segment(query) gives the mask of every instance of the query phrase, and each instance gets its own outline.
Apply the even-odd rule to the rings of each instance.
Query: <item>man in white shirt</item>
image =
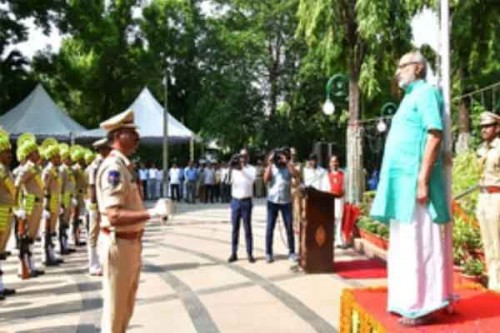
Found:
[[[163,170],[157,168],[156,171],[156,193],[155,191],[157,198],[158,198],[162,197],[163,185]],[[165,193],[165,196],[167,196],[167,193]]]
[[[181,170],[175,162],[172,167],[169,171],[170,188],[171,196],[172,200],[179,202],[180,202],[180,194],[181,174]]]
[[[148,171],[143,162],[140,163],[139,172],[139,179],[141,183],[142,187],[143,198],[145,201],[148,197],[148,186],[147,182],[148,178]]]
[[[215,202],[214,201],[214,197],[215,175],[215,170],[213,164],[214,163],[208,163],[203,175],[204,175],[204,184],[205,188],[204,197],[204,203],[208,203],[209,198],[211,203]]]
[[[243,220],[243,224],[245,235],[247,256],[250,263],[254,263],[255,259],[253,256],[253,238],[251,224],[253,185],[256,177],[255,168],[248,164],[248,151],[242,149],[242,154],[234,156],[230,161],[229,178],[231,185],[231,193],[232,199],[230,205],[231,211],[232,233],[232,250],[231,255],[227,261],[231,263],[237,260],[237,254],[239,238],[240,220]]]
[[[307,188],[309,186],[321,191],[329,191],[328,175],[327,170],[318,165],[318,160],[316,154],[311,154],[309,157],[306,168],[304,168],[303,173],[304,184]]]
[[[151,166],[148,171],[148,190],[149,198],[147,199],[154,200],[156,199],[156,173],[157,169],[154,163],[151,163]]]

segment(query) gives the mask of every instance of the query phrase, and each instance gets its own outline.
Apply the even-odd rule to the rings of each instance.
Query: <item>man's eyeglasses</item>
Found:
[[[406,63],[405,63],[398,65],[398,69],[403,69],[410,65],[414,65],[419,63],[417,62],[408,62]]]

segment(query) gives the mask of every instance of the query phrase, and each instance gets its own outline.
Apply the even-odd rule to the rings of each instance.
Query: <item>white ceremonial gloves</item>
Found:
[[[19,219],[21,220],[25,220],[26,218],[26,211],[24,209],[20,208],[20,209],[14,211],[14,215]]]
[[[45,209],[44,209],[42,214],[42,218],[45,220],[50,219],[51,215],[50,211],[49,211]]]
[[[171,200],[169,199],[163,198],[158,200],[153,208],[147,210],[150,216],[150,218],[161,218],[164,222],[168,220],[169,216],[173,214],[175,208]]]

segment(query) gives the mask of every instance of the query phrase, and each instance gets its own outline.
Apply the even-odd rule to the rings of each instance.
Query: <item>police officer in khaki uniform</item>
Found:
[[[61,200],[63,211],[59,218],[59,232],[60,254],[65,255],[75,251],[75,249],[70,248],[69,245],[67,231],[69,228],[72,208],[77,204],[76,193],[76,183],[72,168],[72,162],[70,156],[70,149],[68,145],[64,144],[60,144],[59,147],[61,160],[61,164],[59,167],[60,178],[61,182],[62,196]]]
[[[84,208],[84,197],[86,190],[87,186],[86,181],[86,177],[84,172],[85,168],[85,159],[84,161],[85,152],[84,148],[80,146],[73,146],[71,150],[71,158],[74,163],[72,167],[72,171],[75,179],[75,186],[76,184],[75,193],[76,204],[73,208],[72,219],[72,225],[73,235],[75,246],[82,246],[86,244],[80,240],[80,226],[82,225],[81,221],[80,216],[83,212]]]
[[[291,183],[292,212],[293,222],[293,228],[295,233],[299,233],[300,229],[300,224],[303,205],[303,196],[300,187],[302,183],[302,179],[301,178],[303,174],[302,167],[300,163],[297,159],[297,152],[295,147],[290,147],[290,153],[291,157],[290,162],[298,173],[299,177],[292,178]]]
[[[59,172],[60,160],[61,162],[58,144],[54,139],[48,138],[42,144],[43,149],[42,154],[48,162],[42,173],[42,179],[44,186],[44,210],[42,214],[44,222],[44,229],[42,241],[44,249],[44,264],[47,266],[53,266],[58,265],[64,261],[56,257],[52,237],[56,235],[56,228],[59,216],[64,210],[61,200],[61,181]]]
[[[478,151],[478,155],[483,166],[483,172],[480,181],[480,192],[477,207],[477,216],[480,226],[482,239],[484,246],[486,263],[488,270],[488,288],[500,293],[500,140],[499,136],[500,132],[500,116],[490,112],[483,112],[480,116],[481,135],[484,142]]]
[[[28,262],[31,276],[41,275],[45,272],[36,268],[34,256],[34,243],[39,231],[43,208],[43,184],[40,170],[37,164],[40,161],[39,148],[36,143],[36,138],[31,134],[27,134],[24,139],[18,137],[18,149],[17,153],[19,161],[25,161],[19,170],[15,180],[16,187],[20,192],[20,206],[17,212],[18,219],[27,220],[27,232],[29,244]]]
[[[0,238],[2,242],[0,250],[1,252],[5,251],[5,246],[10,234],[10,226],[12,223],[12,209],[15,205],[16,191],[14,184],[14,180],[8,166],[9,166],[12,157],[8,134],[4,130],[0,128]],[[16,290],[5,288],[3,284],[3,272],[0,266],[0,300],[3,300],[7,296],[14,294]]]
[[[145,210],[140,195],[132,165],[128,157],[138,148],[139,136],[135,123],[133,110],[129,110],[101,123],[101,127],[108,133],[108,140],[112,150],[109,155],[102,163],[97,173],[96,182],[96,193],[98,206],[101,217],[101,240],[103,259],[103,306],[101,327],[102,332],[125,333],[133,312],[140,274],[142,245],[141,240],[145,223],[149,219],[155,217],[166,217],[168,213],[166,205],[160,200],[153,209]]]
[[[88,182],[86,207],[88,212],[89,224],[88,250],[89,266],[89,274],[97,276],[102,274],[102,270],[97,250],[97,243],[99,234],[100,222],[100,217],[98,213],[96,190],[96,180],[97,172],[104,159],[108,156],[111,150],[107,142],[107,138],[103,138],[93,143],[93,147],[98,151],[98,155],[89,165],[86,170]]]

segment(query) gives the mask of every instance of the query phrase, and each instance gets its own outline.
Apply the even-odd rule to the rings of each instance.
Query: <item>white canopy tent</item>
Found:
[[[133,109],[135,116],[135,123],[138,125],[141,138],[141,142],[150,143],[162,143],[163,137],[163,130],[164,108],[154,97],[148,88],[144,88],[134,102],[127,109]],[[168,114],[168,137],[169,143],[182,143],[189,142],[193,139],[196,139],[196,135],[170,114]],[[78,133],[78,137],[84,139],[96,139],[105,136],[105,133],[101,128],[95,129]]]
[[[54,137],[60,140],[69,140],[78,133],[87,130],[71,118],[68,114],[58,107],[41,84],[38,84],[34,90],[21,102],[15,107],[0,117],[0,125],[14,137],[24,133],[33,133],[37,138]]]

